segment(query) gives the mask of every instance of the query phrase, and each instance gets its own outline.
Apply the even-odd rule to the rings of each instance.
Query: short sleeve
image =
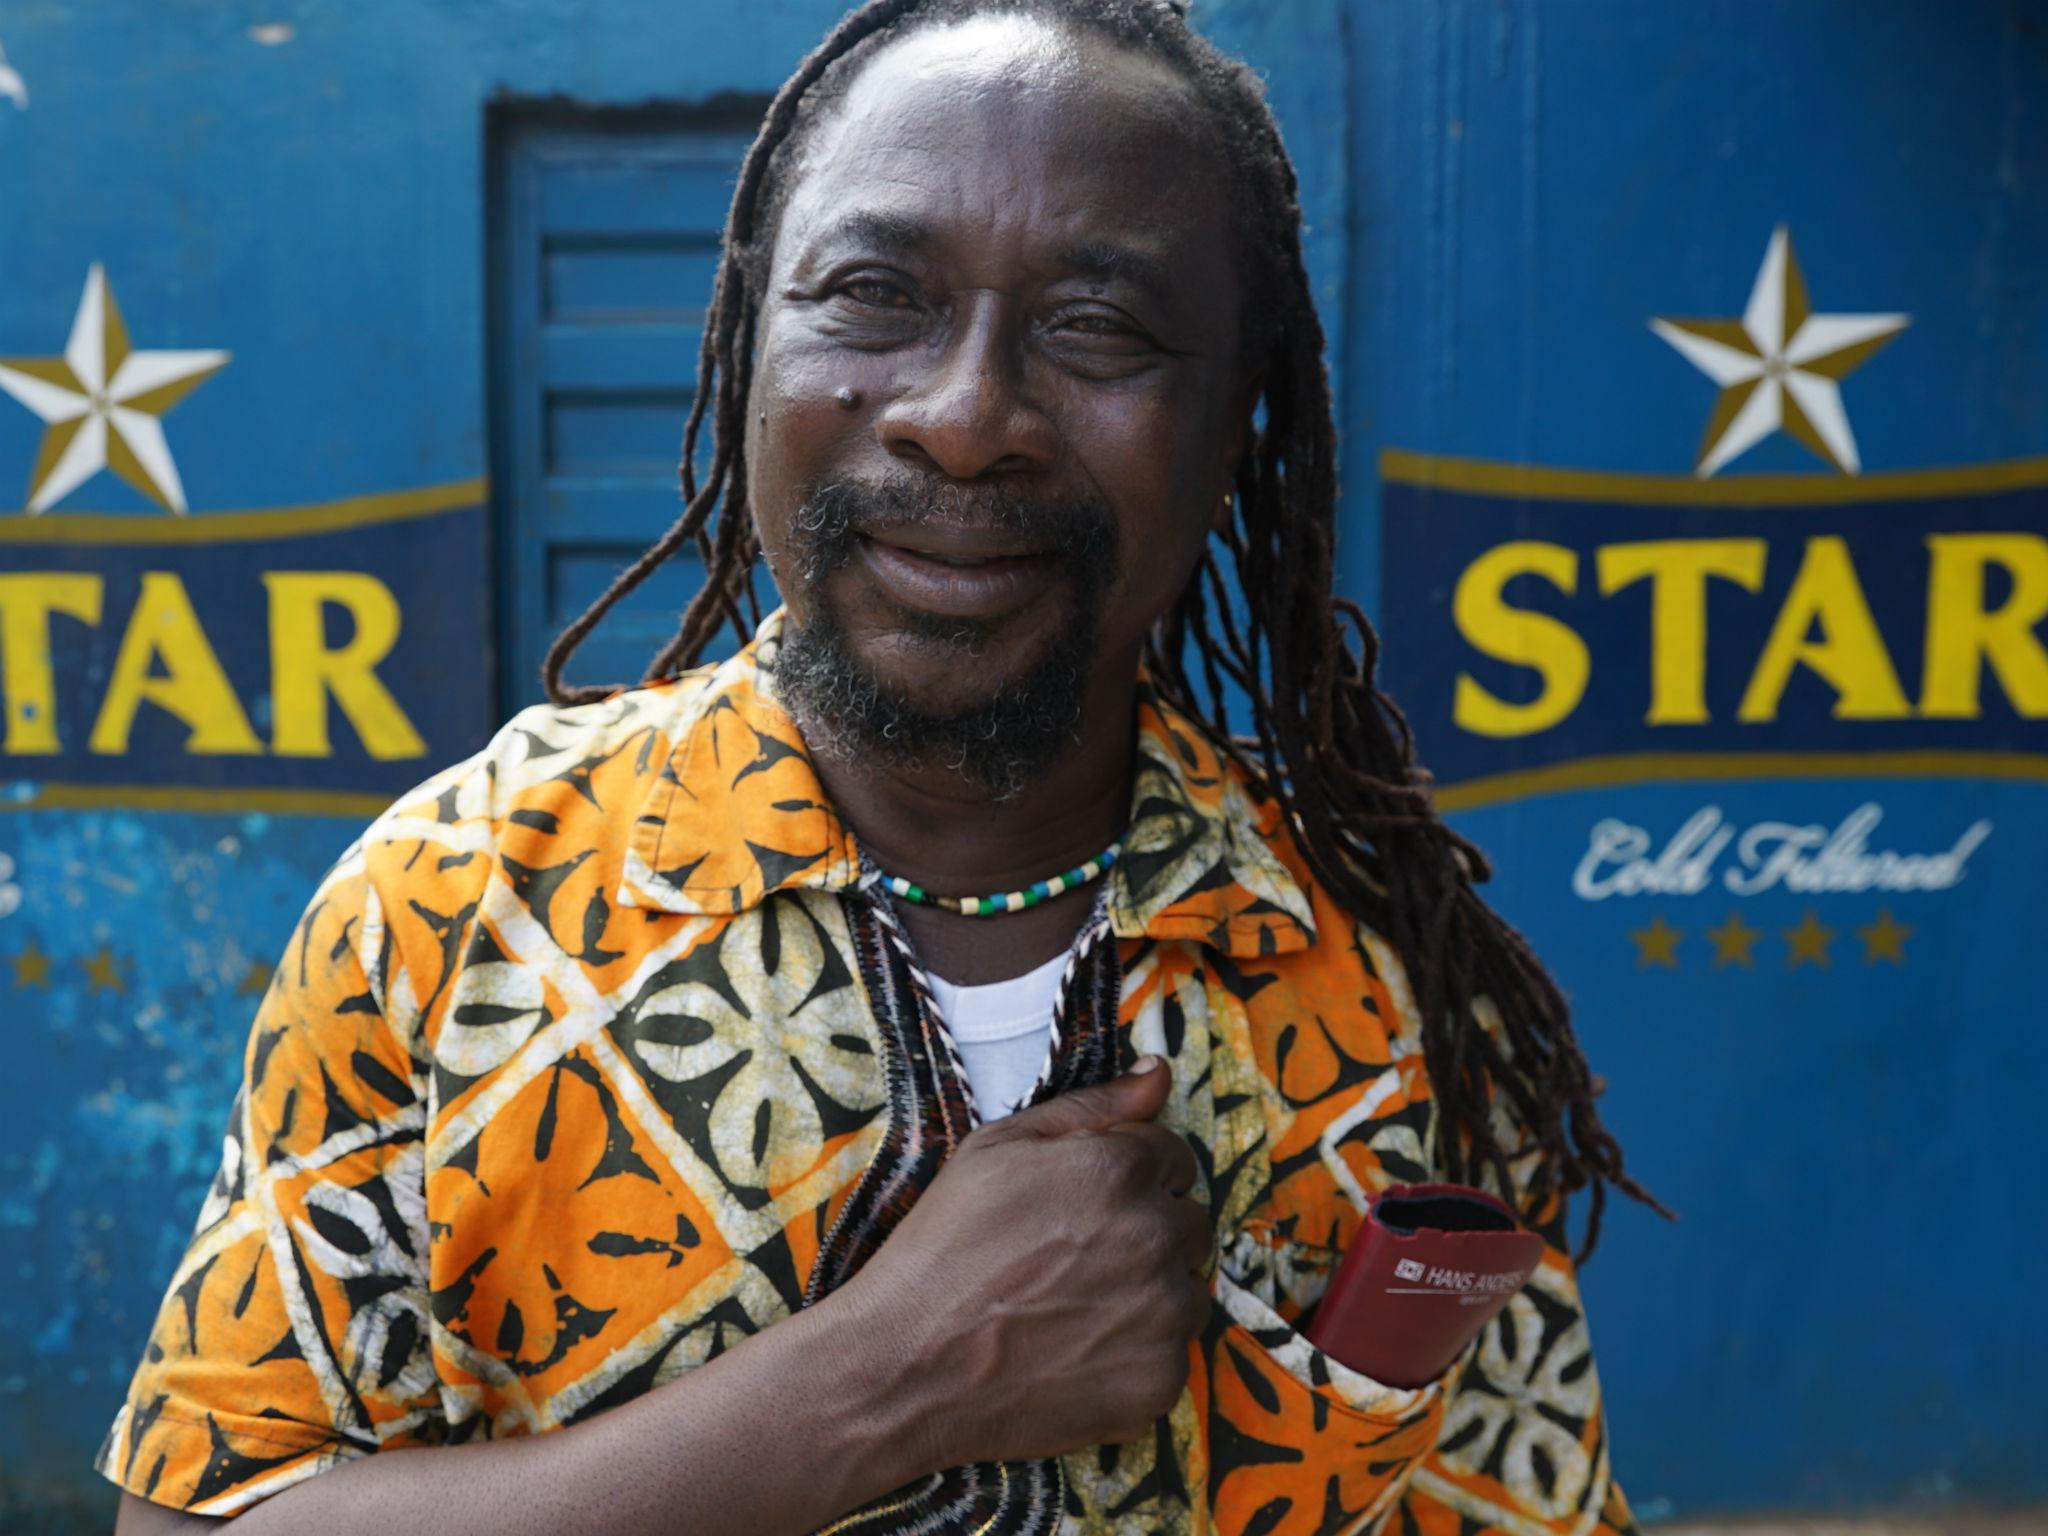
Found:
[[[254,1020],[223,1142],[220,1167],[162,1303],[138,1370],[94,1463],[103,1475],[141,1498],[202,1514],[226,1517],[340,1462],[391,1446],[434,1443],[443,1433],[431,1347],[423,1167],[426,1079],[388,1023],[380,987],[386,942],[379,904],[353,851],[323,884],[293,934]]]

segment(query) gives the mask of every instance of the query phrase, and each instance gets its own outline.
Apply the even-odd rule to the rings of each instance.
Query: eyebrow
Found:
[[[911,254],[929,247],[933,238],[930,228],[919,220],[905,215],[879,210],[856,210],[845,215],[831,225],[824,236],[827,243],[841,242],[875,248],[890,254]]]
[[[1095,239],[1062,248],[1058,254],[1059,265],[1074,274],[1088,279],[1125,281],[1160,297],[1172,290],[1168,265],[1147,254],[1107,240]],[[849,243],[896,255],[913,255],[929,249],[936,237],[930,226],[910,215],[877,209],[858,209],[845,214],[829,226],[824,238],[827,243]]]
[[[1093,240],[1063,249],[1059,254],[1062,264],[1078,275],[1097,279],[1126,281],[1155,295],[1165,295],[1172,287],[1167,266],[1155,258],[1128,247],[1101,240]]]

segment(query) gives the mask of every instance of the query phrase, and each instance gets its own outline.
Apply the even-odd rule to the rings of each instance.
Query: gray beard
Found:
[[[1034,503],[1005,494],[964,497],[956,487],[938,495],[900,486],[872,487],[843,483],[825,487],[808,499],[793,521],[797,578],[806,590],[809,620],[801,626],[788,621],[774,666],[774,688],[814,751],[861,770],[916,772],[939,766],[999,801],[1012,799],[1075,745],[1096,653],[1104,598],[1118,558],[1115,525],[1106,507]],[[942,714],[922,710],[869,673],[852,652],[843,618],[823,588],[827,578],[851,560],[862,520],[881,509],[936,519],[958,516],[965,505],[993,522],[1034,528],[1064,554],[1073,610],[1067,627],[1020,681],[965,709]],[[902,617],[928,648],[943,648],[962,669],[978,665],[988,639],[981,625],[905,612]]]
[[[1076,744],[1095,648],[1094,623],[1077,624],[1047,651],[1021,682],[963,710],[944,714],[926,712],[880,684],[852,655],[836,615],[826,603],[800,628],[787,625],[774,667],[774,690],[796,720],[811,750],[866,771],[920,772],[938,765],[999,801],[1011,800]],[[982,648],[973,631],[954,627],[942,642],[954,646],[961,666],[973,666]]]

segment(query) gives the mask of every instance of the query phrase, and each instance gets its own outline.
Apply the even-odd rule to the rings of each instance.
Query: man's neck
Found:
[[[942,896],[986,895],[1020,889],[1093,859],[1121,834],[1128,818],[1134,743],[1136,657],[1103,658],[1090,684],[1075,746],[1018,794],[1001,802],[939,764],[912,771],[875,770],[820,755],[813,764],[838,810],[882,869]],[[1090,887],[1021,913],[975,918],[899,903],[900,911],[927,966],[941,976],[969,984],[1017,975],[1056,954],[1070,941],[1088,912],[1095,888]]]

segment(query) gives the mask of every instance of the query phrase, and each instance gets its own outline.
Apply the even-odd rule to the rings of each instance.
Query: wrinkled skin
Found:
[[[976,491],[997,485],[1020,496],[1102,503],[1115,521],[1123,555],[1099,643],[1098,671],[1126,682],[1145,631],[1185,586],[1241,452],[1246,403],[1238,366],[1236,284],[1220,179],[1211,156],[1190,141],[1188,88],[1157,63],[1102,43],[1010,17],[920,33],[875,57],[809,145],[781,222],[760,322],[748,465],[752,504],[769,561],[799,626],[812,596],[791,567],[791,518],[809,488],[844,480],[930,482],[958,492],[964,531],[976,531]],[[852,628],[857,657],[879,678],[934,710],[982,699],[1021,676],[1069,611],[1060,582],[1024,581],[991,611],[980,665],[965,670],[945,647],[925,640],[865,563],[832,576],[831,595]]]
[[[1211,1304],[1199,1270],[1209,1255],[1213,1230],[1204,1210],[1186,1197],[1196,1178],[1195,1158],[1184,1138],[1152,1122],[1167,1097],[1171,1070],[1157,1063],[1151,1071],[1061,1096],[973,1132],[853,1285],[890,1296],[919,1360],[945,1360],[958,1394],[932,1455],[933,1465],[1028,1459],[1147,1436],[1175,1402],[1188,1376],[1188,1341],[1205,1325]]]

